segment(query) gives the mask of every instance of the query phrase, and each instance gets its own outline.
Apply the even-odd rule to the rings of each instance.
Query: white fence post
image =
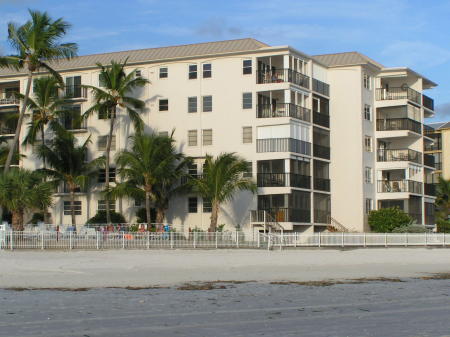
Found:
[[[194,236],[193,234],[193,248],[196,248],[196,236],[197,232],[193,232]]]
[[[169,232],[170,238],[170,248],[173,249],[174,247],[173,232]]]
[[[442,243],[443,241],[443,246],[444,248],[446,244],[445,241],[445,233],[442,233],[443,238]]]
[[[408,247],[408,233],[405,233],[405,247]]]
[[[218,246],[218,239],[219,233],[217,232],[215,232],[215,247],[217,250]]]
[[[150,232],[147,232],[147,251],[150,247]]]
[[[257,247],[260,248],[260,234],[258,231],[257,240]]]
[[[295,237],[294,235],[294,246],[296,249],[297,245],[297,241],[298,233],[294,233]]]
[[[240,232],[236,231],[236,247],[239,248],[239,233]]]
[[[428,244],[428,239],[427,232],[425,232],[425,246],[429,245]]]
[[[366,234],[364,231],[363,236],[363,242],[365,248],[367,244],[366,241]]]
[[[13,250],[13,230],[11,230],[10,233],[10,249]]]
[[[270,250],[271,246],[271,234],[269,233],[267,237],[268,243],[268,250]]]
[[[41,250],[44,250],[44,232],[42,232],[41,235]]]
[[[72,233],[70,230],[69,235],[69,250],[72,250]]]
[[[318,246],[320,249],[321,245],[321,232],[318,232]]]
[[[96,249],[99,250],[99,233],[97,230],[96,235]]]
[[[122,249],[125,249],[125,232],[122,232]]]
[[[342,247],[344,247],[344,232],[342,232]]]
[[[389,246],[388,245],[387,237],[387,233],[385,233],[385,247]]]

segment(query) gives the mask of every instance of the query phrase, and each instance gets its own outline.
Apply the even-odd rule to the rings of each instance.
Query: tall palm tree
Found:
[[[446,221],[449,219],[450,211],[450,180],[446,180],[441,177],[440,176],[437,186],[437,195],[436,204],[438,212],[438,217],[442,220]]]
[[[53,185],[43,179],[42,174],[22,169],[15,169],[0,174],[0,205],[12,213],[12,224],[13,230],[22,231],[24,223],[24,212],[36,209],[45,209],[52,204]]]
[[[34,79],[34,83],[33,98],[29,97],[27,100],[27,108],[32,111],[32,119],[29,124],[28,131],[23,143],[33,145],[40,136],[41,145],[45,143],[45,126],[49,123],[51,127],[55,123],[59,123],[58,119],[63,115],[62,107],[65,101],[64,99],[60,97],[59,92],[61,90],[61,86],[58,80],[53,77],[47,76]],[[18,96],[24,99],[23,94]]]
[[[128,75],[125,71],[127,62],[126,59],[123,63],[112,61],[110,65],[106,66],[99,63],[97,64],[100,69],[99,79],[101,79],[102,88],[91,86],[84,86],[92,90],[95,104],[85,112],[83,116],[85,119],[95,112],[107,116],[110,120],[110,125],[105,154],[105,191],[110,191],[110,179],[109,175],[110,167],[110,157],[112,138],[119,108],[124,109],[132,122],[137,132],[143,129],[143,122],[139,115],[138,111],[144,108],[145,102],[132,96],[134,89],[145,86],[149,81],[140,77],[136,77],[136,70],[131,71]],[[107,223],[111,223],[110,210],[110,206],[107,201],[106,206]]]
[[[210,227],[210,231],[216,231],[218,218],[221,204],[232,200],[238,191],[250,191],[255,194],[257,188],[255,183],[252,179],[243,177],[244,173],[248,171],[247,165],[244,160],[233,153],[223,153],[214,158],[207,154],[203,170],[203,175],[191,180],[192,185],[195,191],[200,194],[203,198],[211,201],[212,209]]]
[[[74,43],[60,43],[61,38],[65,35],[70,26],[68,23],[61,18],[54,20],[45,12],[29,10],[31,19],[21,26],[11,22],[8,25],[8,41],[17,54],[13,56],[4,56],[0,57],[0,66],[26,72],[27,76],[27,83],[24,97],[16,129],[13,143],[11,147],[4,168],[4,172],[8,171],[15,151],[18,143],[29,96],[34,73],[42,69],[46,70],[62,82],[62,78],[51,66],[49,62],[65,58],[68,59],[74,57],[77,52],[77,45]]]
[[[72,225],[75,225],[75,193],[85,189],[88,185],[90,179],[97,173],[97,169],[102,159],[100,158],[90,162],[86,162],[88,147],[90,140],[90,136],[85,142],[80,145],[74,135],[61,128],[56,129],[56,135],[51,141],[49,145],[43,144],[39,146],[38,151],[39,157],[47,162],[49,168],[40,170],[44,172],[49,176],[53,178],[54,183],[60,186],[64,184],[68,189],[70,196],[71,219]]]
[[[170,137],[151,134],[144,134],[138,131],[131,139],[131,150],[124,150],[117,154],[116,161],[122,182],[117,184],[112,190],[113,196],[126,196],[145,201],[147,223],[151,223],[151,204],[156,200],[155,189],[161,181],[166,181],[179,174],[177,166],[183,166],[184,156],[176,151],[174,145],[174,140]]]

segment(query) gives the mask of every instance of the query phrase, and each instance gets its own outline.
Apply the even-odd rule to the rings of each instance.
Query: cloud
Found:
[[[380,53],[386,60],[385,63],[395,66],[404,65],[411,67],[424,69],[431,68],[447,63],[450,59],[450,50],[433,44],[428,42],[418,41],[398,41],[387,45]]]
[[[211,17],[211,18],[203,22],[198,27],[194,28],[193,33],[199,35],[206,36],[214,38],[222,38],[225,36],[231,35],[235,36],[238,35],[242,35],[243,31],[240,27],[232,25],[228,25],[224,18]]]

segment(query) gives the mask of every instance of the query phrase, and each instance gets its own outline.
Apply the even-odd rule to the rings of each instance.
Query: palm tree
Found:
[[[40,169],[53,179],[54,184],[60,185],[64,184],[68,189],[70,196],[71,219],[72,225],[75,225],[75,193],[79,191],[84,190],[87,186],[91,177],[97,173],[97,169],[102,159],[100,158],[88,163],[86,161],[90,136],[85,142],[80,145],[77,144],[77,140],[74,135],[66,131],[62,127],[56,129],[55,136],[51,141],[49,145],[43,144],[38,147],[38,156],[42,159],[47,161],[49,168]]]
[[[232,200],[238,191],[250,191],[254,194],[257,189],[256,185],[252,179],[243,177],[244,173],[248,172],[247,164],[244,160],[233,153],[223,153],[214,158],[207,154],[203,170],[203,175],[191,180],[192,185],[195,191],[201,195],[205,200],[210,200],[212,207],[210,227],[210,231],[216,231],[218,218],[221,204]]]
[[[440,176],[437,186],[437,195],[436,204],[438,211],[438,217],[442,220],[446,221],[449,219],[450,209],[450,180],[446,180],[441,177]]]
[[[4,172],[8,171],[15,151],[19,141],[20,133],[26,109],[34,73],[42,68],[48,71],[62,83],[62,78],[51,66],[49,62],[65,58],[68,59],[74,57],[77,51],[77,45],[74,43],[60,43],[60,39],[65,35],[70,26],[67,22],[60,18],[56,20],[52,20],[48,13],[44,12],[29,10],[31,19],[21,26],[10,22],[8,25],[8,40],[13,49],[17,52],[15,56],[4,56],[0,57],[0,66],[25,71],[27,74],[27,82],[26,89],[16,129],[13,143],[9,151],[7,159],[4,168]]]
[[[12,213],[12,224],[13,230],[22,231],[24,223],[24,212],[35,209],[45,209],[52,204],[53,185],[45,181],[40,173],[22,169],[14,169],[0,174],[0,205]]]
[[[32,119],[29,124],[28,132],[24,140],[24,144],[34,145],[39,135],[41,144],[45,144],[45,126],[49,123],[51,127],[55,123],[59,123],[58,119],[63,115],[62,107],[65,101],[63,98],[60,98],[59,91],[61,87],[58,80],[53,77],[48,76],[46,77],[41,77],[34,80],[34,98],[29,97],[27,100],[27,108],[32,111]],[[18,96],[24,99],[23,94]]]
[[[117,197],[126,196],[139,200],[145,200],[146,214],[147,223],[151,223],[151,214],[150,216],[151,203],[156,200],[156,187],[163,181],[167,183],[181,173],[178,171],[186,164],[182,163],[186,160],[182,154],[176,152],[173,138],[169,137],[152,134],[144,134],[138,131],[131,139],[131,150],[124,150],[117,154],[116,161],[122,182],[117,184],[112,190],[112,194]]]
[[[86,118],[95,112],[107,116],[110,120],[110,125],[105,154],[105,191],[110,191],[110,179],[109,175],[110,167],[110,155],[112,139],[113,134],[118,111],[118,108],[125,109],[129,118],[133,123],[136,131],[139,132],[143,127],[143,122],[138,113],[137,109],[144,109],[145,102],[131,96],[135,89],[146,85],[149,81],[140,77],[136,77],[136,70],[131,71],[127,76],[125,69],[127,63],[126,59],[124,63],[112,61],[110,65],[104,66],[98,62],[97,66],[101,69],[99,77],[104,87],[100,88],[93,86],[83,86],[92,90],[95,102],[93,106],[84,113],[83,117]],[[107,222],[111,223],[110,210],[110,205],[106,202],[106,208]]]

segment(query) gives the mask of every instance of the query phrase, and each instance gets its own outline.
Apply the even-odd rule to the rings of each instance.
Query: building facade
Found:
[[[447,180],[450,179],[450,122],[441,122],[437,123],[431,123],[426,126],[427,136],[433,139],[433,143],[426,144],[425,149],[425,153],[434,157],[435,166],[436,170],[433,176],[431,176],[429,182],[434,184],[438,183],[440,177],[441,177]]]
[[[68,108],[80,115],[93,104],[91,93],[81,85],[100,86],[97,62],[108,64],[111,60],[122,61],[128,57],[128,70],[138,69],[138,75],[148,79],[151,83],[133,94],[147,103],[141,115],[147,132],[174,134],[178,149],[195,160],[189,170],[190,174],[201,174],[205,156],[234,151],[248,162],[249,170],[247,175],[253,177],[259,189],[256,195],[246,192],[239,193],[233,201],[223,206],[218,223],[228,227],[261,230],[268,227],[279,230],[302,232],[322,231],[330,224],[358,231],[367,230],[367,210],[397,205],[416,217],[419,223],[426,223],[426,204],[435,200],[425,193],[423,186],[426,172],[434,170],[422,150],[425,143],[432,140],[423,136],[423,120],[434,112],[421,92],[435,84],[407,68],[386,68],[361,55],[365,62],[340,64],[339,54],[310,56],[288,46],[269,46],[252,38],[190,45],[82,56],[53,65],[66,80],[66,89],[72,98]],[[194,194],[179,195],[171,201],[166,221],[181,231],[196,228],[207,229],[210,219],[210,205]],[[21,103],[14,96],[14,92],[25,92],[25,75],[1,69],[0,77],[0,134],[10,139],[14,131],[14,118],[6,118],[17,113]],[[93,115],[82,124],[73,119],[64,120],[64,125],[82,141],[91,136],[89,160],[104,154],[109,123],[107,116]],[[101,194],[104,178],[101,173],[89,190],[77,193],[77,223],[82,224],[106,206]],[[134,130],[124,111],[119,110],[112,155],[127,147]],[[62,185],[56,196],[51,218],[54,223],[70,223],[69,197]],[[112,207],[134,222],[136,210],[143,206],[134,200],[123,198],[114,202]],[[20,145],[20,153],[26,157],[15,164],[30,169],[42,167],[31,146]],[[21,135],[22,140],[27,127],[25,122]],[[112,181],[116,179],[114,168],[111,174]]]

